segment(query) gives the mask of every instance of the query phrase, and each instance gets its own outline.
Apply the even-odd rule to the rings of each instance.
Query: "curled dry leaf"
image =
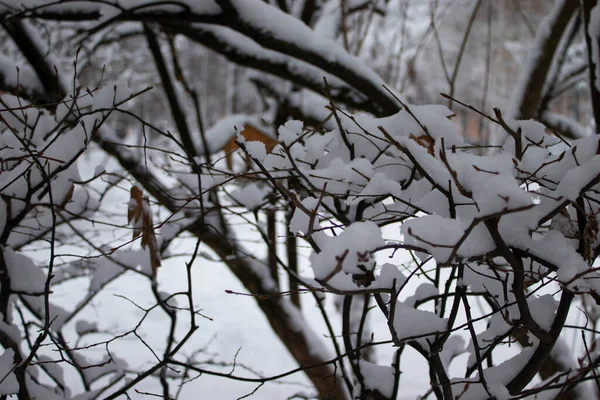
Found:
[[[428,153],[433,156],[434,154],[434,147],[435,143],[433,139],[427,135],[423,135],[419,136],[418,137],[411,133],[408,137],[413,140],[418,144],[423,147],[427,149]]]
[[[152,213],[148,198],[144,196],[142,190],[138,187],[134,185],[130,191],[130,196],[128,212],[128,223],[133,226],[133,240],[141,236],[141,244],[142,248],[149,247],[151,265],[153,276],[156,276],[157,268],[161,265],[160,254],[152,219]]]
[[[67,193],[64,198],[59,205],[59,209],[64,210],[68,203],[72,200],[74,192],[75,187],[72,183],[70,189]]]

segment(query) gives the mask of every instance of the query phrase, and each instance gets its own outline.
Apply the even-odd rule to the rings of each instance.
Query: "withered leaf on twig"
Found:
[[[435,143],[433,139],[427,135],[423,135],[419,136],[418,137],[411,133],[408,137],[413,140],[418,144],[423,147],[427,149],[428,153],[433,156],[434,154],[434,147]]]
[[[72,200],[74,192],[75,187],[74,184],[71,183],[70,189],[65,196],[61,202],[58,206],[58,207],[60,210],[64,210],[68,203]]]
[[[156,276],[157,268],[161,265],[160,254],[152,219],[152,213],[148,198],[143,196],[143,191],[134,185],[130,191],[130,196],[128,212],[128,223],[133,226],[133,239],[138,238],[141,234],[141,244],[142,248],[149,247],[151,265],[153,276]]]

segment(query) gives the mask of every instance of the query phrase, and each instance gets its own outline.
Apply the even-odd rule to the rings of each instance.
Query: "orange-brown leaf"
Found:
[[[419,136],[418,137],[411,133],[408,138],[411,139],[421,146],[427,149],[428,153],[433,156],[434,154],[434,145],[435,143],[433,139],[427,135],[423,135]]]
[[[60,208],[58,209],[64,210],[64,209],[66,206],[72,199],[74,192],[74,186],[72,183],[69,191],[64,198],[58,207]]]
[[[135,185],[131,187],[130,194],[129,206],[128,211],[128,223],[132,223],[132,220],[134,225],[139,220],[143,213],[143,193],[141,189],[140,189]]]
[[[153,276],[156,276],[157,268],[161,266],[160,253],[154,228],[152,214],[148,198],[143,196],[143,191],[136,186],[132,186],[128,212],[128,223],[133,224],[133,239],[138,238],[141,234],[141,247],[149,249],[151,267]]]

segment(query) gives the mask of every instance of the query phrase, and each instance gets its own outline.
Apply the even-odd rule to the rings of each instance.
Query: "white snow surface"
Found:
[[[395,307],[393,318],[393,325],[398,339],[402,341],[409,341],[413,340],[422,345],[425,349],[429,349],[429,344],[435,340],[435,333],[444,333],[447,329],[447,319],[441,318],[432,312],[416,309],[402,302],[398,302]]]
[[[315,273],[315,277],[319,279],[323,279],[340,267],[343,272],[349,274],[360,274],[372,269],[373,260],[371,252],[384,244],[380,228],[372,222],[367,221],[363,222],[358,222],[351,225],[339,235],[334,237],[328,237],[322,241],[326,244],[322,248],[320,253],[313,253],[310,258]],[[362,264],[362,268],[358,267]]]

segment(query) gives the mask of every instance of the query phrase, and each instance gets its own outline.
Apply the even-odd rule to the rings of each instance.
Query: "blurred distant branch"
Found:
[[[542,93],[557,50],[568,24],[578,7],[577,2],[568,0],[556,0],[552,9],[539,26],[536,37],[527,56],[521,64],[521,72],[514,91],[511,118],[520,119],[531,119],[537,117],[542,98]]]
[[[600,54],[600,36],[598,36],[598,27],[590,24],[595,24],[599,21],[592,22],[590,17],[592,9],[600,7],[598,0],[580,0],[584,25],[584,32],[587,45],[587,52],[589,68],[589,86],[591,94],[592,111],[595,121],[595,132],[600,135],[600,77],[598,76],[600,73]],[[596,36],[592,36],[592,32],[595,32]],[[597,15],[600,11],[596,10]],[[594,50],[596,54],[594,58]]]

